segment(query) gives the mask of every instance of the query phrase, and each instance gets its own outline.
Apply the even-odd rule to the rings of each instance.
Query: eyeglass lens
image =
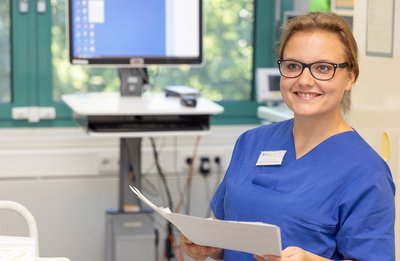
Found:
[[[336,68],[333,64],[321,62],[313,63],[306,66],[299,62],[287,60],[284,60],[279,63],[279,65],[281,73],[284,77],[293,78],[295,78],[301,75],[304,69],[304,67],[308,67],[313,77],[320,80],[328,80],[332,78],[334,76]]]

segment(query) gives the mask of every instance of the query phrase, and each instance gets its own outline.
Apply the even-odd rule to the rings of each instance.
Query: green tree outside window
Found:
[[[167,85],[185,85],[200,89],[202,95],[216,101],[225,100],[251,100],[251,92],[253,51],[253,26],[254,0],[204,0],[204,14],[205,36],[204,40],[205,52],[205,64],[199,68],[193,68],[182,66],[175,68],[159,66],[152,66],[148,67],[153,91],[162,91]],[[95,68],[73,65],[69,65],[66,45],[65,18],[65,0],[51,0],[52,10],[52,46],[53,82],[53,100],[60,100],[63,94],[75,92],[119,91],[119,80],[116,68]]]

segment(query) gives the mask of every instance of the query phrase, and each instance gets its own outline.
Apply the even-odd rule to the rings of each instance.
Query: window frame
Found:
[[[11,104],[0,104],[0,127],[60,127],[77,126],[72,118],[72,112],[64,103],[53,101],[52,96],[51,33],[51,15],[50,0],[46,0],[47,9],[45,13],[36,13],[35,7],[32,3],[27,14],[19,13],[17,2],[10,1],[11,14],[12,68],[12,93],[13,98]],[[254,0],[253,55],[251,90],[250,100],[244,101],[231,101],[225,100],[217,102],[226,109],[223,114],[212,117],[212,124],[218,125],[235,124],[256,124],[261,122],[257,117],[257,109],[259,105],[256,100],[255,72],[258,67],[267,67],[274,66],[274,44],[276,40],[275,24],[275,1],[264,1]],[[56,120],[42,120],[36,123],[31,123],[25,120],[13,120],[11,116],[12,109],[21,106],[39,106],[54,107],[56,111]]]
[[[35,37],[36,26],[34,22],[35,18],[33,12],[19,13],[17,1],[9,1],[10,13],[10,40],[9,38],[11,49],[11,84],[10,88],[11,94],[11,99],[10,103],[0,104],[0,126],[11,127],[26,127],[26,122],[20,121],[16,121],[12,119],[12,110],[14,107],[31,106],[35,106],[35,96],[34,96],[36,85],[36,75],[34,71],[29,69],[36,65],[34,63],[34,52],[29,52],[30,48],[35,49],[36,47]]]

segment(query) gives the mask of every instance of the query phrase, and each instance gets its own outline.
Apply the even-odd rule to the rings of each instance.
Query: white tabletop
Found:
[[[102,116],[141,115],[214,115],[222,113],[224,108],[218,104],[205,98],[199,97],[195,107],[188,107],[181,104],[179,98],[175,97],[165,97],[165,93],[146,93],[139,97],[121,97],[119,93],[103,93],[87,93],[67,94],[62,96],[63,101],[77,114],[85,116],[95,116],[102,115]]]

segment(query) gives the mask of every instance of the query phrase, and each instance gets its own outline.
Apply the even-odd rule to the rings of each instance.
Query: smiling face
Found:
[[[283,98],[288,107],[292,109],[297,116],[310,116],[333,115],[340,114],[340,104],[345,91],[350,91],[354,83],[355,79],[354,73],[344,68],[338,68],[333,78],[329,80],[325,81],[316,80],[311,74],[308,68],[305,68],[301,75],[296,78],[291,78],[281,77],[280,85]],[[337,64],[346,62],[343,44],[335,34],[325,31],[317,30],[312,32],[306,31],[296,32],[287,42],[283,51],[282,59],[287,60],[294,60],[304,63],[325,62],[329,62]]]

